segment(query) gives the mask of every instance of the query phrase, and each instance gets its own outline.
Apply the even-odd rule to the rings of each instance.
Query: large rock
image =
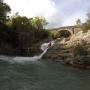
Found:
[[[62,41],[60,40],[57,41],[56,39],[55,45],[49,48],[47,52],[43,57],[43,59],[51,60],[56,61],[57,61],[61,62],[65,64],[69,64],[77,67],[84,67],[85,68],[90,66],[90,56],[89,55],[87,56],[88,55],[83,56],[79,56],[79,55],[74,56],[74,53],[73,48],[75,47],[71,46],[69,47],[66,42],[62,44],[60,42]],[[90,45],[86,44],[88,45],[84,45],[84,48],[86,49],[88,49],[86,50],[90,52]]]

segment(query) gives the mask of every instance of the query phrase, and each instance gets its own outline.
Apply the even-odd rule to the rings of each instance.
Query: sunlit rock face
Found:
[[[79,43],[81,44],[85,43],[89,44],[90,42],[90,30],[87,31],[89,32],[83,33],[83,31],[81,31],[76,34],[72,35],[71,39],[66,43],[69,45],[75,45]]]
[[[81,31],[76,34],[73,34],[68,42],[64,37],[63,39],[61,38],[57,40],[56,41],[54,46],[49,49],[48,49],[47,53],[43,56],[43,58],[56,61],[61,61],[61,62],[70,64],[75,66],[82,67],[90,66],[90,31],[89,31],[85,33],[82,32],[84,31]]]

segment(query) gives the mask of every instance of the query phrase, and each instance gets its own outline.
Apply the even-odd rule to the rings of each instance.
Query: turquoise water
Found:
[[[4,61],[0,60],[0,90],[90,90],[90,71],[88,70],[86,70],[75,68],[68,66],[63,65],[59,63],[53,62],[49,62],[41,60],[39,61],[33,61],[25,63],[16,63],[12,64],[6,61]]]

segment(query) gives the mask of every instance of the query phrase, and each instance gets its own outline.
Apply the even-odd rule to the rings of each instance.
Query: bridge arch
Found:
[[[70,30],[66,29],[64,30],[58,30],[57,35],[58,38],[67,38],[71,36],[72,34],[72,32]]]

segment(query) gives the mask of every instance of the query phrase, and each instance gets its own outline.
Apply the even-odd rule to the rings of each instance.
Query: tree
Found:
[[[4,23],[5,23],[5,22],[7,19],[7,15],[11,10],[9,6],[5,3],[4,4],[3,0],[0,0],[0,21]]]
[[[31,23],[32,23],[32,27],[33,25],[37,30],[41,30],[44,29],[47,24],[48,24],[45,18],[43,17],[37,17],[39,16],[32,18]]]
[[[6,22],[8,23],[6,23],[10,30],[16,32],[16,34],[14,36],[16,35],[18,35],[18,41],[17,39],[18,43],[18,46],[21,48],[28,48],[32,46],[33,44],[38,42],[39,41],[49,37],[49,32],[46,30],[40,27],[36,28],[36,27],[32,25],[32,18],[28,18],[24,16],[16,15],[14,16],[13,16]],[[39,21],[39,25],[41,25],[41,26],[45,24],[43,22],[42,25],[40,20],[37,21]],[[9,40],[12,41],[12,40],[13,39]],[[37,25],[36,22],[35,24]],[[13,37],[13,35],[11,36],[12,37]],[[41,30],[42,29],[44,30]]]
[[[21,47],[25,47],[26,45],[26,47],[31,45],[33,43],[35,35],[34,34],[34,29],[35,29],[31,24],[31,20],[28,18],[24,16],[23,17],[18,15],[16,18],[16,16],[10,19],[11,20],[7,22],[7,25],[13,29],[11,30],[13,30],[18,33],[19,41],[20,48]]]
[[[81,20],[79,19],[77,19],[76,23],[79,27],[81,24]]]
[[[86,31],[90,30],[90,13],[87,14],[87,19],[85,23],[82,24],[82,28],[85,33]]]
[[[88,20],[90,20],[90,12],[87,13]]]

